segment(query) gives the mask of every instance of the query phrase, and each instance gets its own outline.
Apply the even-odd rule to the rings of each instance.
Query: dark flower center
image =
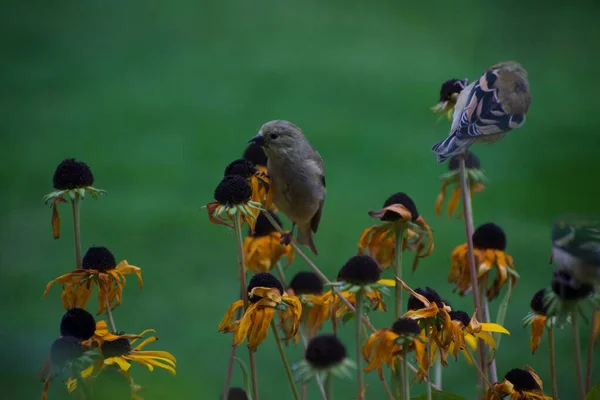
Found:
[[[392,326],[392,331],[399,335],[418,335],[421,330],[418,324],[415,320],[408,318],[399,318]]]
[[[384,203],[383,208],[396,204],[400,204],[407,208],[410,212],[412,216],[412,220],[415,221],[419,217],[419,213],[413,200],[406,194],[402,192],[398,192],[390,196]],[[386,211],[381,218],[382,221],[395,221],[401,218],[398,214],[392,211]]]
[[[251,143],[246,149],[243,155],[243,158],[251,162],[255,165],[260,166],[266,166],[268,158],[266,154],[261,146],[254,143]]]
[[[112,341],[105,341],[102,343],[101,350],[102,353],[105,358],[121,356],[130,353],[131,347],[129,340],[124,338],[123,338]]]
[[[470,321],[470,317],[467,313],[463,311],[457,310],[458,311],[453,311],[449,312],[450,318],[455,321],[460,321],[465,327],[469,325]]]
[[[266,236],[272,233],[277,231],[275,227],[271,223],[264,215],[262,211],[257,218],[256,223],[254,229],[254,233],[249,232],[249,236],[250,235],[254,237],[259,237]],[[273,212],[269,211],[270,214],[281,227],[284,228],[278,216]]]
[[[247,160],[243,159],[239,159],[230,163],[226,168],[224,172],[224,176],[234,175],[238,175],[243,177],[247,179],[254,175],[256,171],[255,165],[251,162]]]
[[[83,354],[83,350],[80,339],[69,336],[63,336],[52,343],[50,353],[50,357],[53,364],[62,367],[68,362],[75,360]]]
[[[381,270],[375,260],[371,257],[367,255],[358,255],[350,258],[339,271],[337,280],[357,285],[368,285],[376,282],[380,279]]]
[[[481,167],[480,159],[476,155],[470,151],[468,151],[465,161],[465,167],[468,169],[480,169]],[[460,160],[463,155],[459,154],[460,155],[455,155],[450,158],[449,163],[449,170],[454,171],[458,170],[460,165]]]
[[[541,289],[535,293],[530,303],[530,308],[535,312],[542,315],[546,315],[548,310],[548,308],[545,304],[544,302],[544,298],[546,293],[546,289]]]
[[[519,391],[526,391],[541,390],[538,384],[534,378],[527,370],[519,369],[512,369],[505,375],[505,379],[513,384],[515,389]]]
[[[294,291],[295,295],[310,294],[321,294],[323,291],[323,284],[321,280],[314,272],[310,271],[299,271],[293,278],[290,283],[290,288]]]
[[[230,388],[228,393],[227,400],[248,400],[248,397],[244,389],[237,387],[232,387],[234,388]]]
[[[91,313],[81,308],[71,308],[62,317],[60,325],[60,330],[61,336],[69,336],[74,337],[80,340],[86,340],[90,338],[94,335],[96,324],[95,320]]]
[[[259,273],[253,276],[250,280],[247,287],[248,294],[256,287],[263,287],[274,288],[278,289],[280,294],[283,294],[284,290],[283,286],[279,280],[273,275],[265,272],[266,273]],[[255,303],[262,299],[262,297],[254,295],[254,296],[248,298],[251,303]]]
[[[552,291],[559,297],[564,300],[577,300],[586,297],[592,293],[594,289],[592,285],[580,283],[576,280],[566,271],[554,271],[551,283]]]
[[[491,249],[503,251],[506,249],[507,244],[506,235],[501,227],[493,223],[486,223],[479,226],[475,231],[473,235],[473,244],[476,249]]]
[[[88,165],[83,162],[79,162],[72,158],[63,160],[56,168],[53,178],[53,187],[58,190],[66,190],[91,186],[94,182],[94,177]]]
[[[113,400],[131,400],[132,396],[132,389],[129,380],[116,368],[109,368],[111,367],[102,369],[102,373],[97,376],[93,381],[93,393],[90,400],[104,400],[108,399]]]
[[[418,288],[413,291],[421,295],[427,299],[431,303],[435,303],[439,308],[443,308],[443,303],[440,295],[433,289],[427,286],[425,289]],[[418,310],[424,308],[425,304],[415,296],[411,295],[408,300],[407,307],[408,310]]]
[[[236,205],[244,203],[250,200],[252,193],[252,188],[244,177],[237,175],[229,175],[224,177],[215,190],[214,195],[214,199],[219,203],[225,205]]]
[[[449,101],[452,97],[453,94],[460,93],[468,83],[467,80],[453,79],[444,82],[441,87],[440,92],[440,102]]]
[[[92,269],[97,270],[101,272],[105,272],[112,269],[116,268],[116,260],[113,254],[105,247],[90,247],[84,256],[82,261],[82,265],[84,269]]]
[[[315,337],[309,342],[305,352],[305,359],[314,369],[327,369],[335,366],[342,362],[346,357],[346,349],[342,342],[334,335],[321,335]]]

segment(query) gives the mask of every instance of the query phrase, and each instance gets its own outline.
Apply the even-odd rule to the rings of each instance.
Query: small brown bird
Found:
[[[317,250],[313,241],[313,233],[317,232],[326,195],[326,189],[323,160],[319,154],[308,141],[299,127],[285,120],[275,120],[266,123],[262,126],[257,135],[249,141],[263,147],[268,157],[267,168],[273,191],[273,202],[293,223],[291,232],[281,239],[283,243],[289,243],[296,224],[298,227],[297,243],[301,245],[308,245],[314,254],[318,254]]]
[[[522,126],[531,102],[527,72],[521,65],[513,61],[499,62],[492,66],[476,81],[465,87],[460,93],[456,102],[450,134],[445,140],[434,145],[431,149],[437,154],[439,163],[454,155],[466,152],[470,145],[476,142],[494,142],[501,139],[512,129]]]

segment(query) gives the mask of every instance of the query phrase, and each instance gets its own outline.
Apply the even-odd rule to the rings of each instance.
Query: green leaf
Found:
[[[252,392],[250,387],[249,372],[249,371],[246,365],[240,358],[234,356],[234,360],[236,360],[243,374],[244,388],[249,399],[250,400],[252,400],[251,394]]]
[[[588,393],[586,397],[586,400],[600,400],[600,382],[599,382],[595,384]]]
[[[433,390],[431,399],[434,400],[466,400],[466,398],[450,392]],[[427,400],[428,398],[426,393],[416,397],[412,398],[412,400]]]
[[[504,322],[505,320],[509,302],[512,292],[512,285],[510,282],[507,286],[507,290],[503,299],[498,308],[496,320],[496,323],[504,327]],[[492,336],[496,344],[496,350],[490,356],[490,361],[494,357],[499,348],[500,342],[503,334],[499,333],[493,333]]]

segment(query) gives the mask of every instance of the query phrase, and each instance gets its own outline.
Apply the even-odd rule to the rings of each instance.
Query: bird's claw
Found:
[[[280,243],[282,245],[288,245],[291,243],[293,234],[290,230],[290,232],[283,233],[281,236]]]

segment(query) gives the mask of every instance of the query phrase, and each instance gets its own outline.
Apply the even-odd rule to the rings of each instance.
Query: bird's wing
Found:
[[[559,246],[572,255],[592,265],[597,265],[600,269],[600,219],[593,217],[571,216],[560,218],[556,223],[553,230],[553,240],[554,244]]]
[[[324,203],[326,190],[326,182],[324,170],[324,163],[322,158],[318,152],[315,149],[310,160],[314,161],[317,167],[316,169],[318,184],[322,185],[323,191],[323,198],[320,202],[319,207],[317,211],[311,220],[311,230],[316,233],[321,219],[322,211]]]
[[[498,98],[498,90],[497,85],[498,75],[496,71],[488,71],[476,82],[470,91],[466,95],[465,104],[460,114],[453,122],[452,132],[460,139],[465,139],[497,134],[506,132],[523,124],[525,120],[525,114],[509,114],[505,112]]]

